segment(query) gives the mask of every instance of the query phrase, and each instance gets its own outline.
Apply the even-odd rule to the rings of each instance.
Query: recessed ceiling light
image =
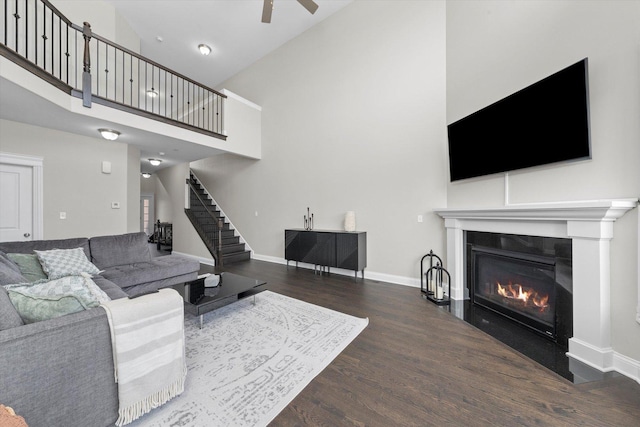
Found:
[[[119,138],[120,132],[115,130],[103,128],[98,129],[98,130],[104,139],[106,139],[112,141],[113,141]]]
[[[156,166],[160,165],[162,162],[162,160],[158,159],[148,159],[151,165]]]
[[[152,174],[147,172],[143,172],[142,174],[141,172],[141,176],[146,179],[150,178]]]
[[[158,96],[158,92],[156,91],[152,88],[146,92],[148,96],[152,98],[156,98]]]
[[[212,50],[208,45],[204,44],[199,44],[198,46],[198,50],[199,48],[201,54],[206,56],[210,54]]]

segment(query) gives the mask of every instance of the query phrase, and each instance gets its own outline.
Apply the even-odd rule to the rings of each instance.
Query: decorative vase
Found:
[[[353,211],[348,211],[345,216],[344,225],[344,230],[348,232],[352,232],[356,230],[355,212]]]

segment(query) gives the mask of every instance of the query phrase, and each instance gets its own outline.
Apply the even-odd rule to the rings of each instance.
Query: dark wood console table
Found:
[[[366,266],[366,232],[352,232],[323,230],[286,229],[285,234],[285,257],[287,264],[291,261],[302,262],[313,264],[317,266],[327,267],[329,273],[331,267],[354,270],[356,279],[358,271],[361,271],[363,279]]]

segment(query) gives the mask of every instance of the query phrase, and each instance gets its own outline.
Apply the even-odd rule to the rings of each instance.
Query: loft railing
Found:
[[[45,79],[71,94],[73,87],[78,87],[77,76],[72,57],[77,57],[78,39],[78,29],[80,33],[80,42],[82,28],[74,25],[67,19],[50,3],[38,0],[3,0],[2,17],[1,22],[3,39],[0,45],[0,53],[4,56],[21,65],[40,77]]]
[[[222,139],[227,139],[224,135],[224,103],[225,95],[106,39],[92,32],[90,24],[85,22],[83,26],[74,25],[47,0],[3,0],[0,23],[3,40],[0,44],[0,54],[73,96],[83,99],[83,105],[90,108],[94,102],[182,127]]]

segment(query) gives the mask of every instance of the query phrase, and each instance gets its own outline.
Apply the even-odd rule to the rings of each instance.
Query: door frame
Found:
[[[42,240],[44,232],[43,217],[43,211],[44,207],[43,200],[43,158],[41,157],[10,153],[0,152],[0,163],[9,165],[30,167],[32,171],[32,192],[33,196],[32,207],[32,234],[33,240]]]

